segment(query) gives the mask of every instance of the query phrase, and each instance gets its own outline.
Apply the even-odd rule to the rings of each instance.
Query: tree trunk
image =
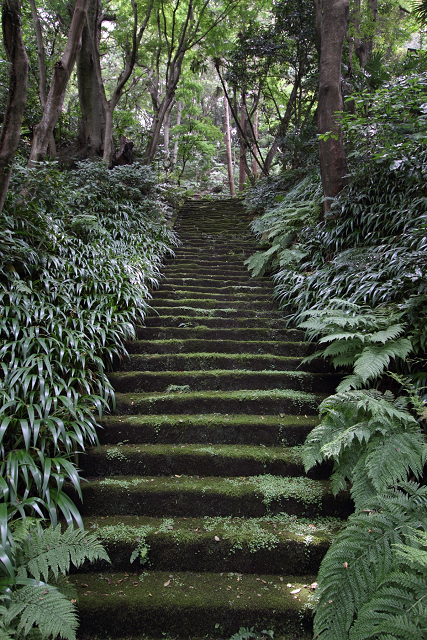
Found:
[[[246,144],[243,135],[239,135],[240,143],[239,147],[240,151],[239,156],[239,191],[243,192],[246,178],[245,163],[247,164],[246,155]],[[246,117],[245,107],[243,99],[242,100],[240,111],[240,126],[242,131],[245,131]]]
[[[52,82],[41,121],[35,128],[32,146],[29,161],[29,166],[38,161],[42,161],[45,159],[48,146],[50,140],[55,126],[61,113],[65,94],[68,82],[75,63],[80,44],[81,36],[86,17],[86,12],[89,0],[76,0],[74,11],[66,45],[64,52],[60,60],[55,63]]]
[[[44,111],[47,99],[47,81],[46,76],[45,53],[41,27],[36,7],[35,0],[29,0],[30,4],[34,27],[36,35],[37,47],[37,54],[39,74],[39,91],[40,103],[42,108],[42,112]],[[49,142],[49,152],[51,158],[56,157],[56,145],[53,133],[53,130]]]
[[[373,50],[374,32],[373,28],[369,29],[370,35],[367,37],[358,37],[360,30],[360,0],[356,0],[354,9],[355,19],[355,31],[356,35],[354,39],[354,50],[359,61],[360,67],[364,68]],[[368,6],[371,20],[375,24],[377,20],[378,8],[378,0],[368,0]]]
[[[96,56],[88,25],[85,24],[82,34],[81,46],[77,61],[78,92],[82,119],[82,136],[86,155],[90,157],[102,156],[106,122],[106,116],[95,66],[96,62]],[[99,18],[100,6],[99,0],[91,0],[88,10],[87,20],[91,22],[91,27],[94,37],[95,46],[99,45],[100,35],[100,22]]]
[[[257,150],[257,146],[254,142],[253,149],[253,173],[255,178],[259,177],[258,176]],[[253,127],[254,131],[254,138],[257,143],[258,139],[258,109],[256,109],[254,115],[254,123]]]
[[[320,169],[324,194],[324,210],[328,212],[332,201],[346,184],[347,166],[341,127],[337,122],[334,113],[342,111],[343,107],[341,88],[341,64],[343,43],[347,28],[349,9],[349,0],[323,0],[323,8],[321,34],[321,50],[319,84],[318,129],[320,134],[328,134],[325,139],[320,139],[319,147],[320,155]]]
[[[20,5],[19,0],[3,0],[2,7],[2,27],[4,47],[9,65],[9,76],[8,95],[0,135],[0,213],[3,208],[10,179],[12,162],[19,142],[23,115],[26,102],[29,62],[23,42],[21,30]]]
[[[179,145],[178,138],[176,138],[174,144],[172,158],[172,163],[174,167],[175,167],[177,163],[178,153],[178,143]],[[178,127],[181,123],[181,121],[183,105],[182,101],[177,102],[177,113],[176,124]]]
[[[225,143],[226,149],[227,163],[229,186],[231,196],[235,196],[235,192],[234,175],[232,159],[231,144],[231,138],[230,123],[228,103],[227,98],[224,93],[224,104],[225,126]]]

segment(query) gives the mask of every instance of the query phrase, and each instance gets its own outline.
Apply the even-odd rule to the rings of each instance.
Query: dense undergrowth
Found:
[[[320,342],[316,357],[324,357],[346,374],[337,391],[320,405],[320,425],[311,432],[302,451],[306,470],[325,459],[334,461],[332,480],[334,492],[349,487],[356,509],[326,555],[319,571],[314,636],[323,640],[421,640],[427,635],[427,493],[425,470],[427,455],[426,433],[427,327],[427,74],[404,74],[374,92],[354,96],[356,115],[344,114],[343,123],[350,173],[348,186],[335,201],[330,213],[323,216],[319,174],[310,170],[305,176],[289,174],[262,182],[245,198],[248,210],[260,214],[251,225],[263,248],[246,262],[254,275],[271,273],[276,281],[275,293],[289,322],[306,329],[309,338]]]
[[[170,224],[173,211],[167,192],[157,185],[150,169],[142,165],[122,166],[109,171],[100,163],[83,162],[76,170],[61,172],[55,164],[44,163],[31,170],[17,166],[0,223],[0,351],[1,367],[0,390],[0,484],[4,500],[0,503],[1,557],[0,599],[11,609],[10,599],[23,598],[22,571],[18,570],[23,540],[16,541],[16,522],[28,515],[49,518],[54,527],[60,515],[70,524],[82,524],[78,510],[64,490],[70,482],[80,496],[80,482],[76,454],[86,446],[97,442],[97,423],[104,411],[114,406],[114,393],[105,373],[115,360],[126,356],[125,341],[134,338],[135,326],[144,322],[151,290],[159,281],[162,257],[178,242]],[[32,529],[23,539],[37,539],[37,530]]]

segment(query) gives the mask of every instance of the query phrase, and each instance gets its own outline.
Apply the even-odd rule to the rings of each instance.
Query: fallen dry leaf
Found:
[[[293,596],[293,594],[297,594],[301,592],[301,588],[297,588],[299,589],[296,589],[290,592]]]
[[[168,587],[171,581],[170,579],[164,583],[164,587]]]

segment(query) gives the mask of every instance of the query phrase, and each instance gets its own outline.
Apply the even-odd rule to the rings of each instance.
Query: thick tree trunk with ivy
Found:
[[[321,29],[321,46],[319,88],[318,121],[319,134],[326,136],[320,139],[319,147],[320,153],[320,168],[325,200],[325,212],[330,209],[331,202],[345,185],[347,172],[346,158],[341,127],[337,121],[335,114],[343,110],[343,102],[341,88],[341,72],[342,50],[344,39],[347,29],[349,10],[349,0],[322,0]]]
[[[88,10],[87,19],[93,34],[93,40],[87,24],[83,27],[81,46],[77,61],[78,92],[82,119],[82,129],[81,136],[85,154],[90,157],[102,156],[106,122],[105,112],[95,66],[96,62],[96,54],[93,43],[99,47],[102,20],[100,0],[91,0]]]
[[[75,6],[65,49],[61,59],[55,63],[54,68],[52,82],[46,102],[41,121],[35,128],[32,146],[29,161],[30,166],[37,161],[42,161],[45,159],[48,146],[55,126],[61,113],[67,85],[76,60],[80,45],[82,32],[86,18],[86,11],[90,0],[76,0]]]
[[[9,75],[8,96],[0,136],[0,213],[3,208],[10,179],[12,162],[19,143],[23,114],[26,102],[29,62],[23,42],[21,30],[21,9],[19,0],[3,0],[2,7],[2,23],[3,43],[9,65]]]

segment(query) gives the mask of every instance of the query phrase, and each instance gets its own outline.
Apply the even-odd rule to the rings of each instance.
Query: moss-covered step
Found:
[[[212,291],[202,292],[198,292],[193,290],[179,289],[172,290],[160,289],[152,292],[153,305],[159,299],[167,299],[171,301],[178,301],[185,299],[226,302],[243,301],[247,303],[269,303],[272,299],[271,293],[258,293],[236,292],[228,293],[224,292],[220,289],[216,288]]]
[[[200,475],[233,477],[237,476],[258,475],[263,473],[294,477],[304,475],[304,469],[298,448],[270,447],[255,445],[195,444],[191,443],[179,444],[126,443],[118,445],[105,445],[98,447],[89,447],[79,457],[79,463],[84,475],[93,476],[140,475]],[[326,478],[330,473],[330,467],[315,467],[315,472],[309,475],[316,478]]]
[[[266,371],[295,371],[301,369],[301,358],[293,357],[241,353],[236,354],[205,353],[174,354],[131,354],[123,363],[124,369],[128,371],[193,371],[198,369],[205,372],[216,369]],[[309,371],[315,373],[330,373],[329,365],[322,359],[314,359],[309,363],[304,364],[304,371]]]
[[[176,306],[161,307],[158,303],[149,312],[151,317],[155,312],[160,316],[178,315],[177,316],[184,314],[188,316],[212,318],[238,318],[243,317],[247,318],[274,319],[280,319],[280,312],[276,309],[246,309],[244,310],[232,308],[217,308],[210,309],[197,307],[197,301],[196,304],[188,305],[176,304]]]
[[[231,295],[238,294],[256,294],[261,293],[266,295],[270,295],[273,289],[260,284],[259,285],[253,284],[249,281],[245,283],[225,285],[225,283],[219,279],[218,280],[209,282],[203,286],[199,284],[194,280],[192,284],[188,282],[180,284],[172,284],[169,280],[163,283],[160,290],[174,292],[185,291],[197,293],[207,293],[221,291],[222,293]]]
[[[277,306],[268,295],[265,300],[256,299],[256,300],[241,299],[233,296],[224,296],[217,294],[215,298],[200,298],[194,297],[178,298],[160,297],[161,291],[158,296],[156,295],[150,305],[154,307],[160,306],[163,307],[176,307],[178,302],[180,306],[193,306],[198,308],[213,309],[219,308],[242,309],[250,309],[262,311],[267,310],[277,310]],[[162,295],[165,296],[164,292]]]
[[[269,474],[255,476],[224,478],[219,477],[187,476],[178,474],[170,477],[122,476],[94,479],[82,486],[83,502],[80,506],[82,516],[143,515],[158,517],[171,516],[199,517],[210,516],[263,517],[284,512],[290,515],[313,517],[317,515],[343,517],[347,517],[354,509],[347,493],[339,494],[336,498],[332,495],[328,481],[311,479],[303,476],[293,477],[282,477]]]
[[[98,432],[101,444],[117,444],[126,442],[139,443],[176,443],[183,444],[194,443],[217,444],[251,444],[268,446],[283,445],[290,446],[301,445],[309,433],[318,423],[318,415],[267,415],[197,414],[187,415],[176,414],[172,415],[116,415],[104,418],[102,424],[103,428]]]
[[[116,409],[117,413],[132,415],[139,414],[186,414],[206,412],[235,414],[239,413],[252,414],[266,414],[277,413],[302,415],[313,414],[327,394],[313,394],[305,392],[277,389],[262,390],[210,391],[190,392],[185,388],[168,392],[136,393],[116,394]]]
[[[257,341],[217,340],[201,340],[196,338],[185,340],[181,339],[159,340],[146,341],[142,340],[137,340],[127,343],[126,346],[129,353],[165,354],[184,353],[216,353],[257,354],[274,355],[292,357],[304,357],[313,353],[315,346],[309,343],[303,342]]]
[[[142,369],[124,372],[110,373],[108,377],[115,390],[121,393],[162,392],[185,391],[224,391],[282,389],[301,391],[308,391],[333,394],[341,378],[334,373],[312,373],[300,370],[294,371],[258,371],[221,369],[217,370],[210,370],[146,371]]]
[[[248,277],[249,274],[235,276],[225,279],[217,275],[217,276],[211,273],[209,276],[201,277],[191,277],[187,276],[175,277],[169,277],[166,281],[162,281],[161,286],[165,284],[173,286],[192,285],[201,287],[215,285],[227,287],[242,286],[262,287],[268,290],[274,289],[274,284],[270,279],[262,278],[252,278]]]
[[[180,276],[184,273],[189,277],[194,277],[198,273],[202,275],[212,274],[217,275],[223,274],[225,278],[237,275],[248,277],[248,271],[242,262],[234,264],[222,263],[221,265],[215,264],[201,264],[200,261],[176,259],[176,260],[168,259],[170,260],[165,260],[164,265],[162,270],[166,276],[173,274]]]
[[[282,633],[300,632],[311,629],[311,606],[313,594],[310,588],[315,579],[314,575],[299,576],[237,573],[159,572],[138,570],[132,573],[80,574],[70,576],[70,581],[78,591],[78,612],[80,621],[79,636],[99,637],[106,633],[108,638],[139,635],[146,633],[153,637],[163,638],[167,635],[177,638],[188,638],[192,636],[207,636],[218,639],[218,629],[222,637],[229,637],[243,627],[269,628],[275,632],[274,638]]]
[[[85,529],[95,533],[105,547],[111,559],[111,565],[104,561],[91,566],[92,571],[133,571],[147,567],[151,570],[182,571],[215,571],[253,573],[260,572],[274,574],[281,572],[298,575],[317,572],[321,561],[328,548],[333,537],[341,529],[342,521],[335,518],[302,518],[281,514],[268,519],[262,518],[211,517],[199,518],[152,518],[144,516],[128,516],[96,518],[84,518]],[[88,571],[86,564],[81,571]]]
[[[282,329],[287,329],[284,319],[246,317],[232,318],[228,317],[222,318],[215,318],[204,316],[174,315],[164,315],[160,316],[154,315],[146,316],[145,323],[145,327],[137,327],[137,335],[141,338],[146,327],[184,327],[236,328]]]
[[[221,328],[198,326],[176,327],[163,326],[154,328],[147,327],[144,332],[139,331],[139,336],[147,340],[178,339],[186,339],[190,337],[207,340],[211,340],[262,341],[303,342],[304,334],[300,331],[289,329],[259,328],[243,328],[237,327],[225,328]]]

